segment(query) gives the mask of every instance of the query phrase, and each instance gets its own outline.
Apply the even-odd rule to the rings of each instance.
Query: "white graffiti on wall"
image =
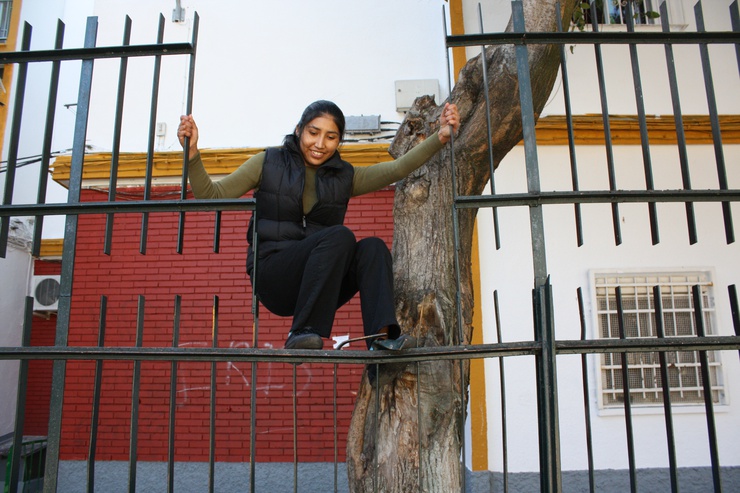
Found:
[[[221,375],[217,368],[217,375],[226,386],[237,385],[243,386],[245,390],[251,390],[251,363],[226,361],[225,374]],[[192,392],[211,392],[210,378],[206,385],[191,383],[188,376],[182,373],[183,363],[181,363],[177,375],[177,406],[189,405]],[[284,390],[289,386],[283,381],[273,383],[273,368],[277,365],[284,365],[284,363],[260,363],[256,390],[265,396],[269,395],[271,391]],[[313,374],[310,365],[299,365],[296,370],[296,382],[301,382],[295,389],[298,396],[305,394],[313,378]],[[206,341],[180,343],[178,347],[211,347],[211,343]],[[251,346],[248,342],[240,341],[230,341],[229,348],[250,348]],[[273,345],[269,342],[263,344],[263,348],[272,349]]]

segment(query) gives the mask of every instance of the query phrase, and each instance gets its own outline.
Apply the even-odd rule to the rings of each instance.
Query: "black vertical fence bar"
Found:
[[[483,88],[482,88],[486,103],[486,120],[488,144],[488,155],[490,179],[490,194],[495,196],[495,165],[493,155],[491,109],[488,75],[488,66],[487,62],[486,45],[481,45],[481,63],[483,82]],[[501,249],[498,216],[498,209],[494,206],[492,210],[494,234],[496,250]],[[479,2],[478,7],[480,33],[484,33],[482,10],[481,4]]]
[[[5,491],[9,493],[17,493],[20,473],[22,452],[24,447],[23,443],[24,433],[28,372],[29,360],[23,358],[19,363],[18,383],[16,401],[14,431],[11,450],[8,457],[10,474],[5,476],[6,487]],[[24,320],[21,344],[22,347],[31,347],[31,334],[33,314],[33,297],[27,296],[25,300],[24,311]],[[24,469],[28,471],[28,466]]]
[[[68,191],[68,204],[80,203],[85,148],[90,102],[90,98],[94,63],[94,59],[86,59],[81,61],[81,71],[79,87]],[[66,367],[66,360],[60,359],[53,362],[47,455],[43,493],[56,493],[59,461],[59,455],[61,436],[61,425]],[[62,258],[60,289],[57,317],[55,347],[66,347],[68,343],[72,286],[74,274],[74,264],[76,250],[78,215],[67,215],[65,221],[65,229]],[[86,27],[84,47],[89,48],[95,47],[97,34],[98,22],[97,17],[88,17]]]
[[[375,419],[374,433],[373,462],[372,460],[373,468],[373,493],[379,493],[379,487],[378,472],[379,467],[378,456],[378,439],[380,424],[380,365],[376,364],[376,375],[374,388],[375,398],[375,406],[374,421]]]
[[[730,13],[732,29],[735,32],[740,32],[740,9],[738,5],[738,0],[735,0],[730,6]],[[735,47],[738,70],[740,75],[740,43],[735,43]]]
[[[731,313],[735,335],[740,337],[740,307],[738,301],[738,295],[736,285],[732,285],[728,286],[728,291],[731,309]],[[740,349],[738,353],[740,356]]]
[[[292,397],[293,441],[293,491],[296,493],[298,489],[298,433],[297,410],[297,364],[292,364]]]
[[[634,442],[634,432],[632,418],[629,375],[628,352],[619,352],[621,369],[623,400],[624,409],[629,469],[630,489],[632,493],[637,493],[637,481],[635,457]],[[622,298],[621,287],[615,287],[615,294],[617,307],[618,325],[619,336],[620,340],[626,340],[626,323]]]
[[[169,406],[168,437],[168,453],[167,476],[167,493],[174,493],[174,473],[175,451],[175,432],[177,397],[177,379],[178,361],[174,359],[171,363]],[[182,295],[176,295],[174,300],[173,329],[173,338],[172,347],[175,348],[179,347],[179,339]]]
[[[594,43],[594,47],[601,106],[602,110],[602,118],[604,130],[606,158],[610,190],[617,191],[615,165],[611,137],[611,133],[606,86],[601,46],[599,43]],[[618,203],[614,202],[611,206],[612,210],[612,220],[615,239],[615,244],[619,246],[622,242]],[[599,27],[595,0],[591,0],[590,5],[590,12],[593,32],[599,32]]]
[[[417,451],[419,459],[418,461],[417,476],[418,491],[422,491],[422,482],[423,478],[422,473],[422,430],[422,407],[421,403],[422,399],[421,392],[421,362],[417,362],[416,365],[417,383],[416,387],[417,409]]]
[[[222,211],[219,210],[215,212],[214,224],[213,253],[218,253],[220,248],[220,237],[221,227]]]
[[[39,181],[37,193],[37,203],[41,204],[45,203],[48,184],[49,165],[51,158],[51,152],[53,129],[56,109],[61,61],[54,61],[51,65],[50,82],[45,125],[44,138],[42,145],[41,160],[39,172]],[[44,215],[36,215],[34,225],[34,232],[32,254],[37,258],[40,254]],[[61,20],[58,20],[55,41],[55,49],[62,49],[65,26]]]
[[[122,126],[123,112],[128,61],[128,57],[121,57],[120,62],[115,114],[114,119],[114,134],[111,155],[108,198],[109,202],[115,202],[117,194],[117,182]],[[106,222],[104,242],[104,253],[110,256],[112,245],[112,240],[114,224],[114,214],[109,212],[106,216]],[[122,45],[127,46],[130,42],[132,22],[130,17],[126,16],[124,24],[124,31]]]
[[[502,451],[503,492],[508,493],[509,486],[508,461],[508,435],[507,406],[507,401],[505,369],[505,361],[502,356],[499,360],[499,376],[501,409],[501,429]],[[498,343],[503,343],[500,315],[500,309],[498,295],[498,291],[495,289],[493,294],[497,340]]]
[[[137,459],[138,435],[139,407],[139,401],[141,374],[141,360],[134,360],[133,365],[130,425],[129,466],[128,489],[130,493],[135,493],[136,487]],[[135,347],[139,348],[143,346],[143,331],[145,311],[145,299],[143,295],[139,295],[138,299],[136,337]]]
[[[664,46],[674,118],[679,159],[683,186],[685,190],[691,190],[691,184],[687,146],[678,86],[678,79],[676,71],[674,54],[672,45],[667,42]],[[686,202],[685,205],[689,238],[689,243],[693,245],[698,241],[694,208],[693,202]],[[662,31],[666,33],[670,32],[670,23],[668,17],[667,3],[661,1],[660,11]]]
[[[595,493],[594,461],[593,458],[593,436],[591,418],[590,393],[588,378],[588,355],[584,352],[581,356],[581,370],[583,393],[584,410],[586,441],[586,446],[588,469],[589,491]],[[586,333],[586,324],[585,309],[582,289],[580,286],[577,290],[577,298],[579,310],[580,332],[580,337],[582,341],[587,340]]]
[[[334,466],[333,470],[334,476],[333,480],[334,482],[334,493],[337,493],[338,489],[338,460],[339,462],[338,453],[338,394],[337,389],[338,365],[336,362],[333,366],[333,433],[334,461]]]
[[[189,59],[188,82],[186,96],[186,115],[192,114],[195,71],[195,67],[199,22],[199,16],[196,11],[193,16],[192,41],[193,51]],[[183,163],[181,187],[181,200],[187,199],[188,176],[189,148],[189,138],[185,138],[183,153]],[[180,212],[178,222],[178,235],[176,252],[180,254],[183,252],[185,220],[185,212]]]
[[[14,186],[17,163],[22,116],[28,68],[27,61],[17,64],[18,72],[15,84],[15,97],[13,105],[13,112],[6,170],[3,205],[8,205],[12,204]],[[10,217],[4,215],[0,220],[0,258],[6,258],[7,244],[9,235]],[[21,43],[21,51],[29,51],[32,33],[32,26],[26,22],[24,25]]]
[[[539,414],[540,468],[541,491],[547,492],[561,491],[561,473],[560,468],[556,381],[554,342],[554,329],[552,321],[549,278],[547,274],[543,211],[540,203],[529,208],[534,279],[533,302],[535,338],[543,344],[536,358],[537,382],[537,394]],[[539,193],[541,189],[539,171],[528,50],[527,45],[517,45],[515,49],[525,155],[528,194]],[[514,31],[518,33],[526,33],[523,5],[520,0],[512,1],[512,14]]]
[[[154,154],[154,142],[156,138],[156,125],[161,66],[161,55],[154,56],[154,65],[152,81],[152,91],[150,105],[150,117],[148,139],[146,167],[144,189],[144,201],[151,200],[151,195]],[[140,253],[145,255],[147,243],[149,213],[145,211],[142,215]],[[162,44],[164,39],[164,29],[165,23],[164,16],[160,13],[157,40],[157,44]]]
[[[537,383],[538,403],[540,411],[540,466],[541,488],[543,492],[561,491],[557,425],[557,404],[553,394],[555,381],[555,364],[553,348],[554,336],[549,325],[552,320],[549,313],[550,306],[544,238],[544,225],[542,205],[530,207],[530,221],[534,275],[535,311],[534,317],[536,337],[543,344],[536,361],[538,378]],[[540,191],[539,171],[536,146],[535,125],[527,47],[522,45],[516,47],[517,70],[520,94],[526,163],[528,192],[535,193]],[[522,2],[517,1],[512,4],[515,31],[525,33],[525,26]]]
[[[678,469],[676,455],[676,447],[674,433],[671,398],[670,391],[670,385],[666,353],[662,351],[658,353],[660,365],[660,373],[662,388],[664,413],[666,430],[668,456],[669,460],[669,471],[671,483],[671,493],[678,493],[679,489],[678,480]],[[660,286],[653,286],[653,292],[656,336],[661,340],[665,338],[665,333],[661,290]]]
[[[210,406],[209,441],[209,474],[208,489],[209,493],[213,493],[215,486],[215,458],[216,436],[216,398],[217,376],[217,364],[215,360],[211,362],[210,389]],[[216,294],[213,299],[212,343],[214,349],[218,349],[218,333],[219,311],[219,298]]]
[[[95,368],[90,433],[90,440],[88,449],[87,472],[87,489],[88,493],[94,493],[95,475],[95,462],[97,443],[99,419],[101,388],[102,384],[103,360],[97,360]],[[102,295],[100,301],[99,329],[98,334],[98,347],[104,347],[107,312],[107,296]]]
[[[567,68],[565,45],[561,44],[559,46],[561,77],[566,118],[571,174],[572,187],[574,191],[580,191],[578,175],[572,113],[569,80]],[[583,234],[580,204],[576,203],[574,206],[577,240],[577,246],[583,246]],[[556,2],[556,7],[555,14],[558,32],[563,32],[560,2]]]
[[[538,288],[539,298],[538,308],[542,310],[539,315],[542,332],[542,355],[540,356],[542,369],[542,391],[544,407],[548,409],[543,419],[547,420],[545,424],[546,434],[549,482],[549,491],[558,492],[563,490],[560,453],[560,433],[558,409],[558,384],[555,344],[555,318],[553,310],[552,287],[549,276],[546,283]]]
[[[718,178],[720,190],[728,190],[728,183],[723,146],[719,121],[718,111],[708,47],[706,43],[700,44],[699,47],[702,65],[708,107],[712,132]],[[726,239],[727,244],[734,243],[734,228],[732,218],[731,203],[724,201],[722,205],[724,220]],[[694,8],[696,23],[698,32],[705,32],[705,27],[701,2],[697,2]]]
[[[698,351],[700,363],[701,376],[707,426],[709,449],[712,466],[712,475],[714,490],[715,493],[721,493],[722,489],[720,463],[719,458],[718,441],[713,404],[713,400],[712,383],[709,368],[708,356],[706,350]],[[699,337],[706,337],[705,320],[705,316],[703,308],[701,286],[695,284],[692,288],[692,297],[694,312],[694,320],[696,328],[696,335]]]
[[[522,121],[523,139],[525,154],[528,193],[532,194],[541,192],[536,138],[534,110],[532,97],[531,80],[527,45],[518,45],[515,47]],[[532,244],[533,266],[536,287],[546,284],[547,272],[544,235],[544,223],[542,207],[540,204],[529,207]],[[512,14],[515,32],[522,33],[526,32],[522,0],[514,0],[512,4]]]
[[[456,335],[451,336],[451,344],[457,336],[457,344],[465,344],[463,324],[461,292],[460,241],[458,209],[453,205],[452,210],[452,218],[454,253],[454,262],[456,294],[456,322],[457,328]],[[458,422],[460,441],[460,448],[462,452],[460,462],[460,486],[463,493],[466,489],[466,475],[465,456],[464,452],[466,448],[465,425],[466,419],[466,402],[467,390],[464,384],[465,380],[464,375],[465,369],[464,360],[458,360],[460,405],[458,417]],[[458,193],[456,172],[454,156],[454,132],[451,132],[449,141],[451,174],[451,185],[453,196],[453,201],[457,199]],[[453,87],[451,78],[452,64],[450,58],[450,49],[445,49],[447,73],[447,85],[451,100]],[[446,13],[443,8],[443,33],[446,40],[448,34],[447,29]],[[376,456],[378,447],[376,445]]]
[[[258,284],[259,266],[259,235],[256,226],[259,207],[256,205],[254,212],[255,219],[252,234],[253,255],[252,278],[252,305],[251,309],[253,317],[252,347],[256,348],[258,343],[259,321],[259,299],[256,290],[253,288]],[[250,388],[250,493],[255,493],[255,479],[256,463],[255,459],[256,451],[256,405],[257,365],[256,361],[251,363]]]
[[[257,395],[256,387],[257,383],[257,362],[251,362],[251,371],[250,382],[251,386],[250,391],[250,493],[256,493],[256,460],[255,456],[256,452],[256,419],[257,407],[256,403]]]
[[[533,291],[533,315],[535,335],[535,340],[541,343],[541,349],[535,358],[537,379],[538,411],[540,470],[540,492],[562,492],[562,487],[557,400],[556,356],[554,345],[555,340],[551,285],[548,279],[544,285],[535,287]]]
[[[644,93],[643,93],[637,45],[633,43],[629,43],[629,49],[636,105],[637,109],[639,126],[646,187],[648,191],[654,191],[654,184],[651,155],[650,154],[649,141],[645,111]],[[655,245],[659,243],[659,232],[657,216],[657,204],[654,202],[648,202],[648,208],[651,231],[652,244]],[[626,22],[628,32],[634,33],[633,5],[632,2],[627,2],[627,11]]]

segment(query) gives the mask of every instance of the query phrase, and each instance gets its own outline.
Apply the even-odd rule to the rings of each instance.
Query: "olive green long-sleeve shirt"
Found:
[[[239,198],[249,191],[259,187],[265,153],[260,152],[246,161],[230,174],[219,180],[213,181],[205,170],[199,152],[190,159],[188,173],[189,178],[194,195],[198,198]],[[402,179],[418,168],[443,147],[436,133],[396,160],[378,163],[367,167],[355,167],[351,196],[357,196],[375,191]],[[316,203],[315,178],[316,169],[307,166],[303,200],[304,213],[308,213]]]

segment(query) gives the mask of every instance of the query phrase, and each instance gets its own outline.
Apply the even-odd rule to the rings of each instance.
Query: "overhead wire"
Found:
[[[43,154],[39,154],[35,155],[32,155],[16,159],[15,168],[19,168],[27,166],[32,164],[41,162],[43,158]],[[71,152],[73,150],[70,148],[68,149],[54,151],[50,153],[50,157],[54,157]],[[8,166],[8,160],[0,161],[0,173],[7,172]],[[86,150],[92,150],[92,146],[86,146]]]

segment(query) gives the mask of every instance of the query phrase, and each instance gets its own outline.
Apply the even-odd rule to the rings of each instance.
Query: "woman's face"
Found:
[[[300,146],[300,150],[303,156],[306,165],[317,167],[327,161],[334,153],[337,149],[340,143],[341,137],[338,127],[331,117],[322,115],[310,121],[304,128],[299,136]]]

